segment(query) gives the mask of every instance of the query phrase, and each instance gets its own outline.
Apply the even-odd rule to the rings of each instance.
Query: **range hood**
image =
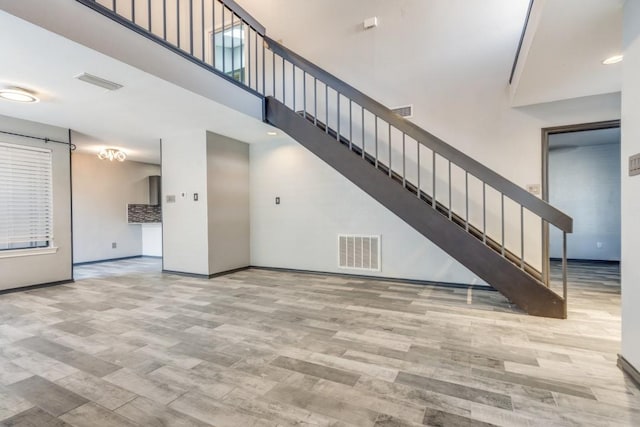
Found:
[[[148,177],[149,185],[149,204],[155,206],[160,205],[161,201],[161,176],[154,175]]]

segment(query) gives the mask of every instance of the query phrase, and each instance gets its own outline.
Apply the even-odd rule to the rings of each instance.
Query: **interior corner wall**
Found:
[[[161,145],[163,225],[163,270],[200,275],[209,275],[208,223],[207,208],[207,138],[205,130],[195,130],[164,137]],[[198,201],[194,201],[194,193],[198,193]],[[175,198],[175,202],[168,202],[167,198]]]
[[[208,214],[209,274],[216,274],[250,266],[250,219],[249,196],[249,144],[207,131],[207,192]]]
[[[54,246],[58,247],[55,253],[50,254],[0,258],[0,290],[71,280],[72,276],[71,208],[70,157],[69,146],[55,143],[47,143],[37,140],[4,134],[0,134],[0,141],[13,144],[52,149],[53,209],[53,226]],[[68,130],[60,128],[4,116],[0,116],[0,130],[32,136],[53,139],[60,141],[68,141]],[[16,108],[31,108],[31,106],[16,106]]]
[[[127,204],[145,204],[149,202],[148,175],[160,175],[160,167],[156,165],[131,161],[113,162],[98,159],[96,155],[85,153],[73,153],[72,160],[74,247],[74,263],[79,263],[142,255],[142,233],[140,224],[127,224]],[[112,243],[116,243],[116,248],[112,248]]]
[[[360,189],[295,141],[283,137],[278,141],[251,145],[251,265],[259,266],[431,281],[486,285],[480,279]],[[381,235],[381,271],[338,268],[338,234],[367,235]],[[275,197],[280,197],[280,204],[275,203]]]
[[[638,76],[640,72],[640,1],[626,1],[624,7],[624,45],[622,113],[622,142],[621,146],[622,180],[622,260],[621,264],[622,282],[622,356],[634,366],[636,370],[640,371],[640,312],[640,263],[637,258],[640,253],[640,223],[637,216],[640,211],[640,175],[629,177],[628,172],[628,156],[640,153],[640,80]]]

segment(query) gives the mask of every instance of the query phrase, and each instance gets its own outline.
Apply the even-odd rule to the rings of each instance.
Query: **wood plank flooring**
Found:
[[[409,285],[390,282],[253,269],[210,280],[160,274],[159,259],[137,259],[78,267],[74,284],[0,296],[0,426],[14,426],[316,426],[576,426],[640,425],[640,393],[616,366],[620,332],[620,298],[619,273],[615,265],[570,265],[570,304],[568,321],[528,317],[512,306],[497,292]]]

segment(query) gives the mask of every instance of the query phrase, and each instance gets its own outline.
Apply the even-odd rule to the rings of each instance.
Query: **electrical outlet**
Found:
[[[117,247],[117,242],[112,242],[112,249],[116,249]]]

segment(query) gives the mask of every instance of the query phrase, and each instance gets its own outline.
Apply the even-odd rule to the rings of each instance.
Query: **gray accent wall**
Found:
[[[207,131],[207,193],[208,215],[209,263],[209,275],[249,266],[250,262],[249,171],[249,145],[245,143]]]
[[[549,155],[549,202],[570,216],[574,219],[574,231],[567,239],[567,255],[569,259],[620,261],[621,221],[620,164],[620,142],[615,143],[584,145],[561,145],[556,142],[563,135],[551,135],[549,139],[550,150]],[[550,246],[550,258],[562,258],[562,236],[552,228]]]
[[[24,256],[13,256],[7,257],[0,252],[0,290],[71,280],[72,275],[71,209],[70,160],[69,147],[63,144],[47,143],[43,141],[4,134],[0,134],[0,141],[13,144],[32,146],[51,149],[53,154],[53,166],[52,170],[53,188],[53,226],[55,253],[37,255],[29,254],[29,250],[21,251]],[[61,128],[4,116],[0,116],[0,130],[62,141],[68,141],[68,130]]]

